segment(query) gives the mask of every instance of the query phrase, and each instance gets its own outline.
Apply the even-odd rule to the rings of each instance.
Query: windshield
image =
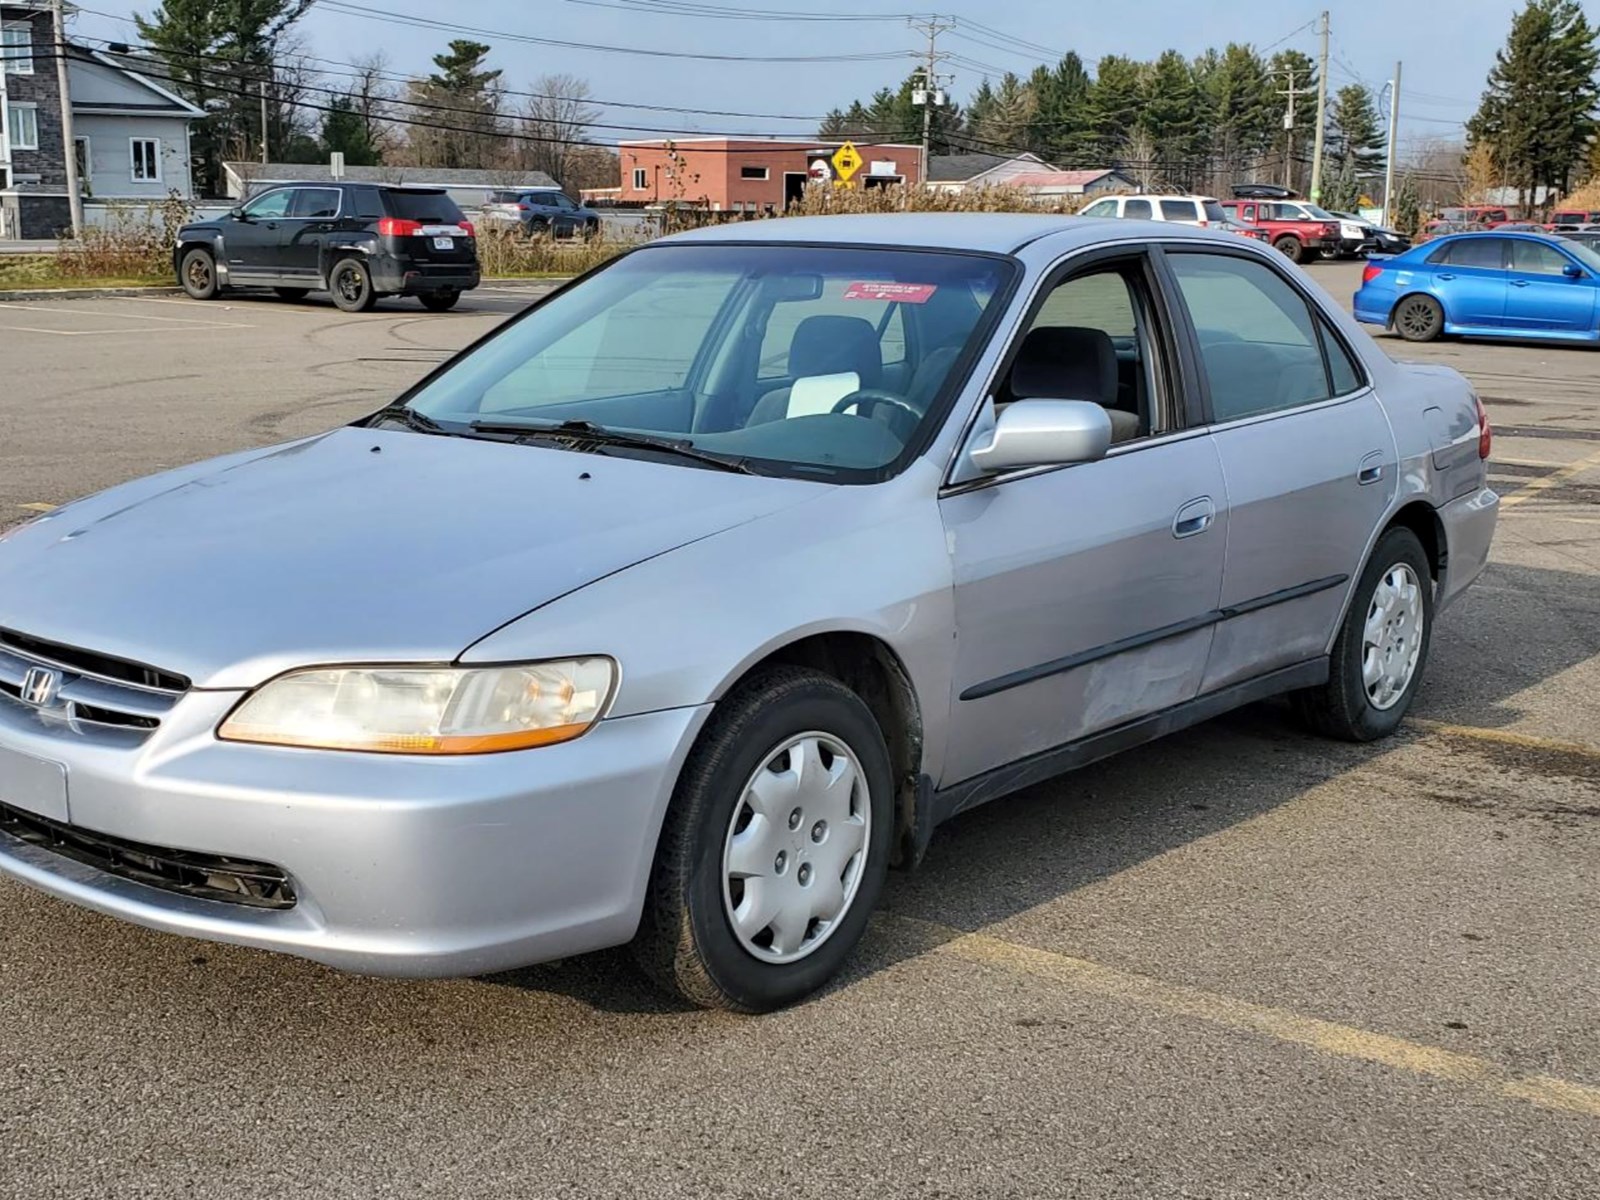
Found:
[[[1568,239],[1565,248],[1586,267],[1597,275],[1600,275],[1600,251],[1597,251],[1593,243],[1585,240]]]
[[[1312,219],[1333,221],[1340,220],[1335,215],[1315,205],[1305,205],[1304,209],[1310,215]]]
[[[864,471],[879,479],[939,420],[947,384],[1014,268],[1004,259],[942,252],[764,245],[681,244],[639,250],[546,301],[420,388],[407,405],[452,432],[469,431],[474,422],[535,427],[578,421],[602,428],[677,440],[696,449],[763,465],[765,472],[860,481]]]

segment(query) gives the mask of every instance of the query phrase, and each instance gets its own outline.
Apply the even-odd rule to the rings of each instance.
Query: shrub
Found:
[[[104,225],[87,226],[79,242],[63,242],[56,260],[58,274],[65,279],[137,279],[170,275],[171,259],[177,230],[196,215],[192,206],[174,190],[161,204],[116,203],[109,206]]]
[[[479,228],[477,241],[480,267],[485,278],[546,274],[565,275],[580,274],[624,251],[629,244],[607,238],[604,233],[588,240],[578,238],[558,239],[545,234],[528,235],[517,229],[502,227]]]

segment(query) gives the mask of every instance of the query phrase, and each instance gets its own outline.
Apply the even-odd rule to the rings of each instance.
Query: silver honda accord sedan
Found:
[[[1362,742],[1392,733],[1417,694],[1434,620],[1484,568],[1499,500],[1486,485],[1490,426],[1469,384],[1447,368],[1397,365],[1282,256],[1237,237],[1187,227],[1011,214],[776,219],[702,231],[643,247],[553,294],[435,371],[397,402],[345,428],[132,481],[6,532],[0,542],[0,870],[57,896],[155,929],[296,954],[349,970],[401,976],[473,975],[630,942],[652,976],[694,1003],[760,1012],[798,999],[830,980],[862,936],[890,865],[915,865],[938,823],[974,806],[1243,704],[1282,694],[1314,731]]]

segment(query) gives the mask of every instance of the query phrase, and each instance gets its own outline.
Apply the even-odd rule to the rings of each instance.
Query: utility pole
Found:
[[[1330,30],[1328,11],[1323,11],[1320,18],[1320,49],[1317,92],[1318,97],[1310,191],[1310,198],[1313,203],[1320,203],[1322,170],[1326,129]]]
[[[921,187],[926,188],[928,180],[928,165],[930,156],[932,115],[935,106],[942,103],[942,94],[939,89],[940,77],[936,72],[937,65],[945,56],[937,51],[937,39],[939,35],[956,27],[953,19],[942,20],[937,16],[931,16],[924,20],[909,19],[907,24],[927,36],[927,46],[922,66],[923,80],[920,103],[923,110],[922,134],[919,158],[919,179]],[[913,101],[918,102],[914,91]]]
[[[260,106],[260,145],[261,163],[265,166],[269,161],[268,128],[267,83],[265,75],[259,82]]]
[[[63,0],[52,0],[55,53],[61,113],[61,123],[70,218],[74,241],[83,237],[83,214],[70,93]]]
[[[1391,87],[1383,214],[1385,227],[1392,228],[1397,217],[1394,200],[1396,146],[1400,99],[1402,63],[1397,62]]]
[[[1284,67],[1287,83],[1286,89],[1278,94],[1287,97],[1287,106],[1284,118],[1284,128],[1286,137],[1284,171],[1284,186],[1293,191],[1295,112],[1295,101],[1298,96],[1310,94],[1311,89],[1297,89],[1294,84],[1294,67]]]

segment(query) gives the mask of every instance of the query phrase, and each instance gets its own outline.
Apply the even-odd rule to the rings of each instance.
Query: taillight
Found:
[[[1481,460],[1488,460],[1491,453],[1493,436],[1491,424],[1486,410],[1481,399],[1474,396],[1480,431],[1478,451]]]
[[[389,217],[379,219],[377,231],[381,236],[407,237],[419,235],[422,228],[421,223],[413,220]]]
[[[1371,284],[1383,273],[1384,267],[1374,264],[1368,264],[1364,269],[1362,276],[1362,281],[1363,285]]]
[[[1336,224],[1327,224],[1323,226],[1323,231],[1325,236],[1337,239],[1341,234],[1341,228]]]
[[[465,232],[465,236],[469,237],[475,237],[475,227],[470,221],[462,220],[457,223]]]

